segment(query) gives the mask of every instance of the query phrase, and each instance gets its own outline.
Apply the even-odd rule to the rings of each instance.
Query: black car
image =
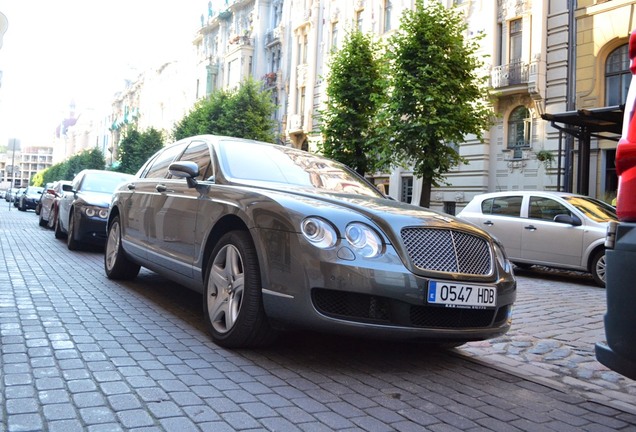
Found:
[[[55,228],[55,238],[67,238],[67,245],[70,250],[78,249],[84,243],[98,245],[103,245],[106,237],[106,222],[110,200],[113,192],[119,184],[131,179],[132,175],[103,170],[84,170],[75,176],[71,184],[63,184],[62,189],[65,193],[59,201]]]
[[[25,211],[31,209],[35,210],[36,206],[40,200],[44,189],[43,187],[29,186],[25,190],[18,198],[18,210]]]
[[[116,189],[110,208],[104,270],[110,279],[134,278],[142,265],[202,294],[206,322],[215,343],[229,347],[259,346],[272,340],[278,330],[295,327],[335,333],[458,345],[471,340],[481,340],[502,335],[510,328],[512,307],[516,294],[516,280],[500,243],[483,230],[451,216],[423,208],[391,200],[363,178],[340,163],[290,147],[234,138],[208,135],[186,138],[157,152],[134,177]]]

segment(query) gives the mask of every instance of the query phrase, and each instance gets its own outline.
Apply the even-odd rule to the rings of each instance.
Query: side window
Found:
[[[197,141],[193,141],[188,147],[180,158],[181,161],[191,161],[197,163],[199,171],[199,176],[197,176],[197,180],[203,180],[208,178],[213,175],[211,167],[211,161],[209,148],[207,142]]]
[[[156,157],[146,173],[145,178],[167,178],[169,165],[182,153],[188,142],[183,142],[185,143],[178,144],[168,147]]]
[[[522,200],[522,196],[508,196],[506,197],[497,197],[492,199],[490,203],[485,206],[485,203],[482,203],[482,212],[485,214],[499,215],[504,216],[520,217],[520,213]],[[486,209],[490,210],[487,214]]]
[[[548,198],[532,196],[530,199],[529,216],[530,218],[550,221],[553,221],[556,215],[563,214],[571,216],[572,214],[564,205],[552,199]]]

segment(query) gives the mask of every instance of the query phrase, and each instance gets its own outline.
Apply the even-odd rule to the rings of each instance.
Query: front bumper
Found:
[[[445,279],[457,283],[494,286],[497,292],[496,308],[472,309],[454,308],[435,305],[427,303],[428,278],[415,275],[404,266],[393,247],[389,245],[384,255],[376,259],[351,258],[340,248],[333,251],[318,250],[309,246],[303,246],[301,251],[277,258],[280,253],[280,248],[265,254],[270,261],[264,264],[269,270],[263,294],[266,313],[275,327],[302,327],[313,330],[358,336],[370,336],[378,338],[432,341],[469,341],[489,339],[506,333],[510,329],[512,308],[516,295],[516,282],[512,274],[504,272],[498,265],[494,276],[488,281],[481,281],[452,279],[454,275],[447,275]],[[270,242],[278,245],[282,242]]]
[[[77,224],[75,228],[75,239],[84,243],[90,243],[98,245],[104,245],[107,237],[106,228],[107,220],[97,217],[89,217],[82,212],[80,212],[79,217],[76,215]]]

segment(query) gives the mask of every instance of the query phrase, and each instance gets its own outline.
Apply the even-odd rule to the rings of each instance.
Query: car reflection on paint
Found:
[[[431,210],[393,201],[351,170],[334,161],[288,147],[232,138],[207,135],[184,139],[157,152],[135,176],[114,192],[110,208],[104,267],[110,279],[134,279],[142,266],[203,294],[204,319],[215,343],[228,347],[245,347],[269,344],[281,329],[300,328],[352,335],[443,343],[453,345],[500,336],[509,329],[517,285],[503,248],[485,231],[451,217]]]

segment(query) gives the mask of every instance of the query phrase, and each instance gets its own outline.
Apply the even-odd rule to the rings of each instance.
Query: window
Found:
[[[507,130],[508,134],[508,149],[514,150],[513,158],[518,159],[522,157],[522,148],[530,146],[530,129],[531,121],[529,111],[526,107],[520,106],[513,110],[509,117]]]
[[[184,149],[187,143],[185,142],[167,148],[160,153],[154,160],[145,175],[146,178],[166,178],[168,175],[168,167]]]
[[[197,163],[199,171],[199,175],[195,179],[202,180],[207,179],[212,175],[211,171],[211,161],[209,149],[207,143],[200,141],[193,141],[179,159],[183,161],[191,161]]]
[[[402,177],[401,182],[401,186],[400,201],[403,202],[410,203],[412,199],[413,185],[413,177],[410,176],[406,177]]]
[[[305,88],[304,86],[300,88],[299,93],[299,104],[298,111],[300,115],[300,125],[303,126],[304,124],[305,102],[306,96]]]
[[[308,36],[307,34],[303,34],[302,45],[302,63],[305,64],[307,63],[308,51]]]
[[[571,216],[572,214],[564,205],[552,199],[543,197],[531,196],[529,204],[529,218],[542,220],[553,221],[555,216],[561,214]]]
[[[358,10],[355,15],[356,21],[356,28],[360,31],[362,31],[363,21],[362,16],[363,10]]]
[[[387,32],[391,30],[391,16],[392,4],[391,0],[385,0],[384,3],[384,32]]]
[[[332,51],[333,51],[337,50],[338,40],[338,21],[336,21],[332,23],[331,28],[331,44],[330,46]]]
[[[503,197],[498,197],[485,200],[481,203],[482,213],[485,214],[519,217],[523,198],[522,196],[505,196]]]
[[[510,43],[509,50],[509,63],[519,62],[522,58],[522,19],[517,19],[510,21],[509,38]]]
[[[628,53],[628,45],[626,44],[612,51],[608,57],[605,66],[605,106],[621,105],[625,103],[630,82],[632,75],[629,68],[630,64]]]

